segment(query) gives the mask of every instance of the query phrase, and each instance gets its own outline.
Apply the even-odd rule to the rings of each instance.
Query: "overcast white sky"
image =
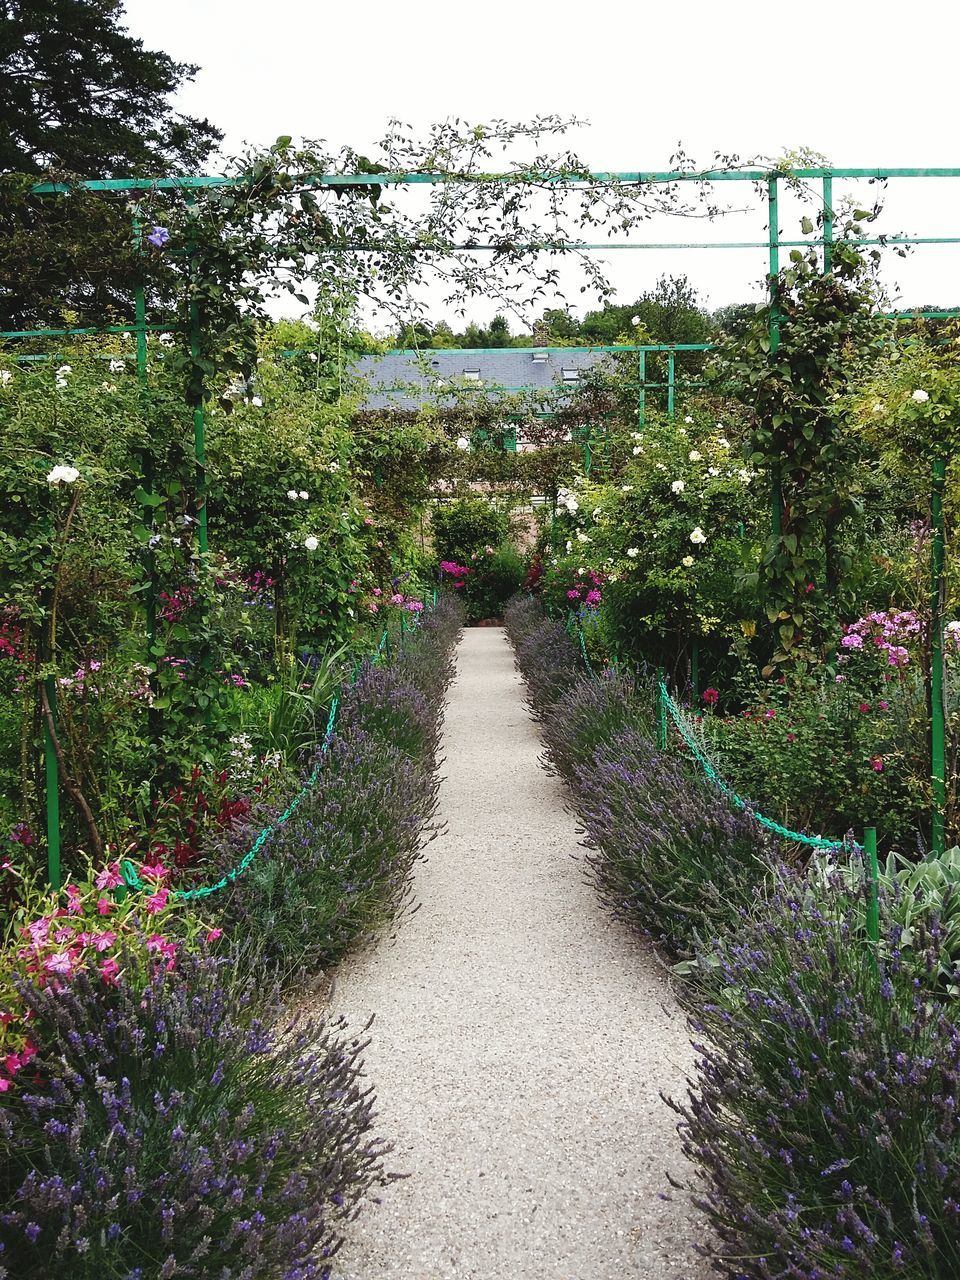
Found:
[[[129,29],[149,45],[202,68],[180,98],[181,109],[211,118],[224,132],[227,152],[289,134],[371,150],[392,115],[421,128],[444,118],[524,120],[550,111],[590,121],[569,143],[594,170],[666,169],[678,142],[701,164],[718,152],[772,156],[803,146],[815,148],[840,167],[960,166],[958,71],[960,9],[955,0],[917,0],[905,7],[883,3],[802,5],[793,0],[690,0],[672,5],[610,0],[603,4],[522,3],[494,0],[469,5],[429,0],[370,0],[346,5],[297,0],[125,0]],[[757,282],[767,268],[763,250],[619,252],[608,257],[619,300],[628,302],[665,272],[687,273],[709,307],[759,297]],[[960,236],[960,178],[891,181],[881,231]],[[960,304],[960,245],[918,247],[907,260],[892,257],[885,279],[899,306]],[[759,206],[752,217],[713,224],[662,221],[645,224],[643,240],[764,239],[765,213]],[[785,203],[780,218],[784,238],[797,237],[799,212]],[[473,317],[488,322],[495,308],[476,307]],[[863,186],[859,202],[872,202],[877,189]],[[736,183],[736,194],[746,197],[753,188]],[[834,200],[856,187],[838,185]]]

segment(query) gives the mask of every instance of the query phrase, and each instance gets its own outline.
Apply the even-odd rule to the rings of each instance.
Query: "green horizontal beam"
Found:
[[[581,352],[628,352],[674,350],[709,350],[713,344],[700,344],[646,344],[638,345],[628,344],[560,347],[552,346],[516,346],[493,348],[414,348],[391,349],[383,354],[388,355],[417,355],[438,354],[471,356],[501,354],[507,351],[532,354],[541,353],[567,354]]]
[[[862,178],[866,179],[960,177],[960,167],[916,168],[845,168],[823,167],[786,169],[776,167],[767,169],[675,171],[605,171],[580,174],[559,172],[533,172],[454,174],[408,172],[380,174],[302,174],[298,181],[308,185],[335,187],[339,186],[404,185],[496,182],[531,185],[549,183],[576,185],[604,184],[655,184],[681,182],[764,181],[772,177],[819,178]],[[95,191],[171,191],[249,185],[250,178],[243,176],[184,176],[161,178],[134,178],[86,180],[70,183],[38,183],[31,188],[35,194],[64,193],[79,188]]]
[[[769,249],[769,240],[760,241],[652,242],[611,242],[589,243],[574,241],[511,243],[507,246],[491,243],[450,245],[446,246],[422,245],[406,246],[416,252],[427,252],[450,256],[456,253],[485,252],[499,252],[505,249],[541,252],[551,252],[567,250],[596,251],[619,250],[691,250],[730,249],[734,250]],[[821,246],[825,244],[882,245],[908,244],[913,245],[960,244],[960,237],[934,237],[881,236],[870,238],[836,238],[828,242],[822,238],[810,238],[803,240],[779,240],[781,248],[804,248]],[[336,252],[399,253],[400,249],[368,244],[364,245],[349,245],[336,249],[322,250],[323,254]]]
[[[128,334],[133,335],[137,332],[173,333],[179,331],[178,326],[155,324],[147,324],[139,326],[131,325],[118,326],[84,327],[7,331],[0,331],[0,339],[17,339],[50,336],[67,336],[109,334]]]

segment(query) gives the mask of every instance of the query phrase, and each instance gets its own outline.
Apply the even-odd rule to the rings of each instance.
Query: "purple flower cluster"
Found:
[[[645,684],[639,685],[630,673],[611,669],[603,672],[597,680],[581,678],[567,690],[543,717],[541,731],[549,764],[565,779],[571,780],[577,767],[589,764],[597,750],[603,748],[628,725],[648,735],[654,722],[654,711],[650,688]]]
[[[702,1202],[722,1243],[716,1265],[729,1276],[806,1280],[845,1278],[946,1280],[960,1274],[960,1126],[956,1093],[960,1079],[960,1027],[950,1005],[939,1004],[912,965],[901,965],[902,926],[894,923],[895,903],[881,898],[884,946],[875,964],[863,932],[864,905],[841,875],[804,879],[781,870],[771,894],[740,913],[736,926],[710,948],[717,983],[693,1024],[699,1061],[688,1100],[674,1103],[685,1148],[705,1179]],[[940,941],[935,919],[918,924],[928,972],[937,973]]]
[[[562,625],[545,617],[533,597],[516,597],[508,603],[504,615],[505,625],[516,654],[516,660],[527,687],[529,703],[534,716],[541,718],[576,681],[579,674],[579,656],[575,644]]]
[[[619,916],[664,944],[673,957],[690,957],[698,939],[709,938],[729,922],[738,905],[750,901],[768,871],[766,837],[751,815],[733,809],[721,794],[686,762],[658,751],[648,732],[628,724],[599,745],[589,761],[574,768],[572,780],[576,807],[584,828],[591,874],[602,899]]]
[[[175,974],[159,972],[145,991],[132,989],[122,978],[105,1001],[102,985],[82,975],[62,991],[25,989],[42,1051],[36,1061],[37,1084],[8,1099],[0,1115],[0,1277],[19,1280],[100,1280],[104,1277],[233,1277],[323,1280],[343,1224],[366,1189],[384,1179],[384,1145],[372,1135],[373,1099],[362,1074],[362,1042],[345,1037],[343,1025],[297,1024],[265,1016],[256,978],[238,983],[222,962],[193,958]]]

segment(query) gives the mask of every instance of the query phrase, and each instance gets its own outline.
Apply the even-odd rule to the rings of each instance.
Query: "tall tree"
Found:
[[[87,178],[159,174],[175,169],[190,170],[202,164],[223,135],[209,122],[175,112],[168,98],[199,69],[176,61],[165,53],[148,50],[122,26],[122,0],[0,0],[0,170],[38,174],[54,169]]]
[[[121,0],[0,0],[0,325],[9,329],[61,324],[68,313],[84,324],[130,315],[133,285],[145,269],[153,300],[164,292],[156,270],[160,259],[134,253],[127,194],[75,191],[69,196],[32,196],[29,187],[40,176],[62,179],[154,176],[200,169],[222,135],[211,123],[175,112],[169,98],[198,68],[147,49],[123,27]]]

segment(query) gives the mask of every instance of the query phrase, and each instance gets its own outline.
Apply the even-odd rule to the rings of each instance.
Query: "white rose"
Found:
[[[253,407],[262,407],[263,403],[261,397],[257,396],[253,396],[250,402]]]
[[[711,466],[707,471],[708,476],[712,477],[716,477],[720,474],[719,469]]]
[[[917,389],[912,392],[911,399],[916,402],[921,403],[928,401],[929,397],[928,393],[922,389]]]
[[[319,545],[319,539],[315,536],[311,535],[306,537],[303,544],[308,551],[315,551]]]
[[[883,403],[879,401],[874,401],[872,408],[872,412],[875,414],[879,414],[884,412],[884,407]]]
[[[296,490],[290,489],[286,493],[287,498],[291,500],[297,500],[298,495]]]
[[[568,539],[566,542],[566,552],[569,553],[572,551],[573,544],[572,541]]]
[[[639,556],[639,549],[635,547],[627,548],[626,554],[629,558],[634,559]]]
[[[690,451],[688,455],[689,461],[694,462],[698,462],[702,460],[702,454],[697,450],[695,449]]]
[[[578,542],[582,544],[586,543],[590,543],[592,539],[582,531],[578,530],[576,536]]]
[[[682,562],[683,566],[688,568],[693,566],[694,562],[694,556],[688,555],[683,558]]]
[[[729,441],[724,437],[722,436],[718,438],[717,443],[718,447],[725,449],[730,449]]]
[[[634,315],[631,319],[631,325],[634,327],[638,327],[640,324],[640,319],[639,315]]]
[[[5,385],[9,383],[13,376],[10,370],[5,369],[0,371],[0,383]]]
[[[685,488],[685,483],[681,478],[672,482],[671,487],[673,493],[677,494],[683,492]]]
[[[56,464],[47,475],[46,479],[48,484],[52,486],[58,486],[62,484],[73,484],[79,479],[80,473],[77,468],[64,464]]]
[[[752,477],[750,472],[745,469],[738,469],[737,474],[738,478],[744,483],[748,483]]]
[[[457,448],[462,451],[466,451],[470,449],[470,441],[465,437],[462,436],[457,439]]]
[[[299,490],[298,497],[302,500],[309,500],[309,493],[303,490]]]
[[[642,451],[642,446],[638,445],[633,447],[632,452],[634,456],[639,455]]]
[[[690,541],[696,545],[702,545],[707,539],[701,528],[698,526],[690,533]]]
[[[621,491],[625,493],[633,491],[634,486],[629,484],[624,484],[626,485],[621,486]]]
[[[333,461],[328,464],[327,470],[332,473],[335,473],[339,471],[340,467],[339,462]]]
[[[692,416],[686,415],[683,421],[687,424],[692,424],[694,420]]]

